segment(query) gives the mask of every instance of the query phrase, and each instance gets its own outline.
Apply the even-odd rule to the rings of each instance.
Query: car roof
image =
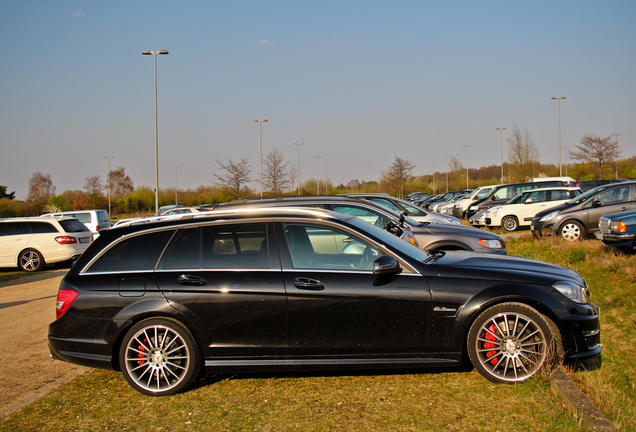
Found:
[[[0,218],[0,222],[19,222],[40,221],[44,221],[48,222],[50,221],[73,220],[77,220],[77,218],[70,217],[64,216],[48,216],[44,217],[40,216],[34,216],[30,217],[22,217],[4,218]]]

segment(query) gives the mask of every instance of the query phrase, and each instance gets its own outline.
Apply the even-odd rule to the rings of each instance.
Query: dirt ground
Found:
[[[15,281],[0,283],[0,320],[2,327],[0,334],[0,406],[0,419],[27,405],[36,399],[46,394],[57,386],[90,369],[50,359],[47,340],[48,328],[49,323],[54,320],[57,291],[60,282],[67,270],[57,270],[26,277]]]

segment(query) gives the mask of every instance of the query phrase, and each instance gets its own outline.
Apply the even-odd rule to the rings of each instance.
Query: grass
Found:
[[[350,431],[426,431],[447,430],[494,431],[498,430],[535,431],[580,431],[582,426],[564,410],[560,401],[550,390],[549,376],[543,375],[519,385],[496,385],[486,381],[476,371],[432,370],[315,375],[294,374],[214,376],[199,380],[187,392],[170,397],[154,398],[141,395],[130,388],[119,372],[92,370],[0,422],[0,431],[28,430],[65,431],[121,430],[138,431],[186,431],[204,430],[227,431],[251,430],[260,431],[320,431],[327,430]],[[507,240],[508,253],[536,258],[570,267],[582,273],[590,286],[592,300],[600,305],[602,313],[603,367],[596,371],[568,373],[608,418],[622,430],[636,431],[636,390],[633,383],[636,376],[635,312],[634,295],[636,287],[632,270],[636,269],[636,256],[608,253],[598,241],[589,241],[571,244],[550,239],[539,242],[525,237]]]
[[[145,397],[131,389],[119,373],[104,371],[93,371],[64,386],[0,423],[0,430],[92,431],[96,430],[157,431],[194,431],[203,430],[226,431],[322,431],[327,430],[350,431],[425,431],[448,430],[492,431],[497,430],[536,431],[579,431],[579,426],[562,408],[560,402],[550,390],[548,380],[539,378],[517,386],[504,386],[491,384],[475,372],[437,372],[433,371],[398,374],[308,375],[286,374],[271,376],[234,376],[212,377],[200,381],[186,393],[164,398]]]

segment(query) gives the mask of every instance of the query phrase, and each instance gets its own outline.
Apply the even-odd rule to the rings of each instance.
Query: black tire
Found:
[[[551,320],[525,304],[511,302],[499,304],[488,309],[478,316],[471,326],[467,340],[468,353],[472,364],[482,376],[494,383],[515,383],[525,381],[544,368],[548,368],[562,360],[563,352],[561,337],[558,328]]]
[[[519,227],[519,223],[517,217],[513,216],[507,216],[503,218],[501,222],[501,226],[507,231],[511,232],[516,231]]]
[[[122,342],[119,358],[121,370],[125,378],[134,389],[143,394],[151,396],[162,396],[176,394],[186,389],[197,376],[202,366],[200,350],[191,333],[181,322],[171,318],[148,318],[138,323],[128,331]]]
[[[582,240],[586,235],[586,231],[584,227],[578,222],[573,220],[569,220],[564,222],[559,229],[559,233],[562,238],[567,241],[575,241]]]
[[[46,264],[44,259],[41,253],[34,249],[26,249],[21,252],[18,258],[18,265],[21,270],[29,272],[34,272],[42,270]]]

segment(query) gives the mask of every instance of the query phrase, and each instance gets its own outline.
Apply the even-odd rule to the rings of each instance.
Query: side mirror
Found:
[[[385,230],[399,237],[403,235],[404,231],[401,227],[390,219],[388,219],[384,227]]]
[[[400,227],[403,227],[404,225],[405,219],[406,211],[401,211],[399,219]]]
[[[533,200],[531,198],[527,199],[524,203],[525,204],[529,204],[533,203]]]
[[[593,203],[592,201],[592,207],[594,208],[601,207],[602,205],[601,201],[597,199],[594,199]]]
[[[398,260],[391,256],[381,256],[374,261],[373,267],[373,271],[374,275],[396,275],[402,272],[402,268],[400,266]]]

